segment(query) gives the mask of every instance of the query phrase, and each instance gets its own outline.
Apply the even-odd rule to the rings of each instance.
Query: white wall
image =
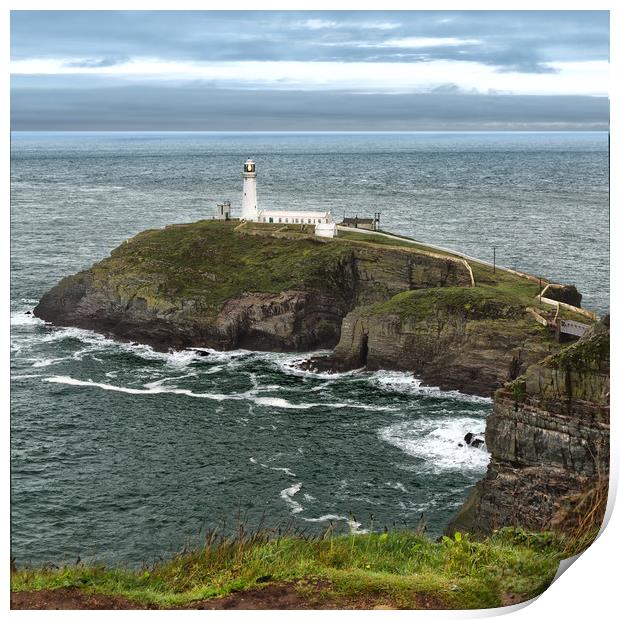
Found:
[[[256,221],[258,217],[257,202],[256,179],[255,172],[253,176],[246,176],[247,172],[244,176],[243,193],[241,209],[241,218],[250,221]]]

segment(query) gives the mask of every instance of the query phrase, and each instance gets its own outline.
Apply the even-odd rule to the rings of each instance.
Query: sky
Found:
[[[241,131],[386,130],[607,130],[609,119],[609,14],[604,11],[332,11],[12,11],[11,16],[11,126],[13,130],[237,130]]]

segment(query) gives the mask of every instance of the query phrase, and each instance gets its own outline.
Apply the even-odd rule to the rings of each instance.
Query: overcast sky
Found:
[[[608,129],[609,18],[607,12],[446,12],[341,12],[238,11],[230,12],[130,12],[14,11],[11,18],[12,92],[12,129],[19,130],[306,130]]]

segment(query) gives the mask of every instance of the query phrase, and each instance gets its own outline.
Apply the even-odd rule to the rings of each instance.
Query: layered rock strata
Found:
[[[389,304],[360,308],[348,314],[342,324],[340,339],[331,356],[312,358],[305,367],[320,370],[345,371],[361,367],[371,370],[390,369],[413,372],[427,384],[450,390],[456,389],[465,393],[490,396],[507,381],[514,379],[531,364],[559,350],[559,346],[545,329],[537,323],[517,304],[500,296],[489,298],[483,290],[424,290],[401,296]]]
[[[607,478],[609,470],[609,317],[596,324],[579,342],[529,368],[526,374],[496,392],[493,411],[487,421],[486,442],[492,456],[486,476],[474,489],[465,506],[449,526],[448,531],[464,530],[485,534],[503,526],[519,526],[535,530],[548,529],[567,500],[589,492]]]

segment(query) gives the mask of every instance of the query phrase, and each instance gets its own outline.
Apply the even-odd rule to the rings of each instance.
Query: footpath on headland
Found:
[[[343,232],[352,232],[381,237],[388,239],[395,239],[418,247],[423,246],[427,248],[463,259],[470,273],[472,281],[472,286],[475,286],[475,279],[469,261],[524,278],[539,284],[539,293],[537,297],[540,303],[550,305],[556,308],[556,320],[561,307],[565,309],[593,320],[597,320],[597,316],[594,312],[544,296],[545,292],[556,285],[543,278],[539,277],[504,266],[468,255],[464,253],[426,242],[422,243],[408,237],[380,230],[375,231],[358,228],[353,229],[349,227],[338,225],[337,230]],[[588,325],[578,326],[573,325],[576,321],[572,321],[569,330],[576,330],[580,335]],[[578,335],[569,331],[573,335]]]

